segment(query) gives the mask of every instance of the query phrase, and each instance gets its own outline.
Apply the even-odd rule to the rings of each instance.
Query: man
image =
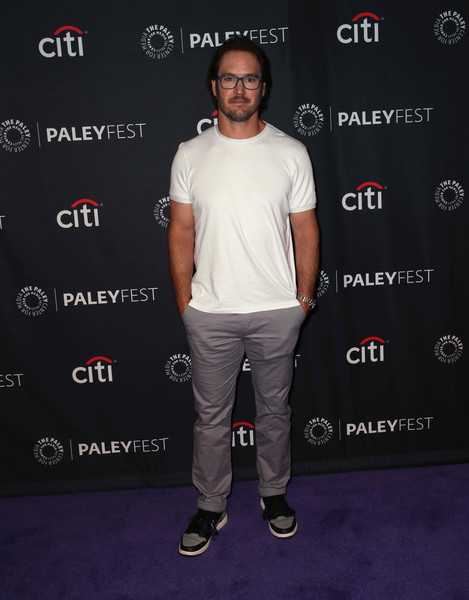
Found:
[[[260,111],[270,91],[271,79],[267,57],[255,43],[246,38],[233,38],[216,50],[209,72],[209,86],[218,107],[218,124],[192,139],[180,144],[172,164],[170,189],[171,217],[168,231],[170,267],[178,309],[183,320],[192,357],[192,383],[197,417],[194,425],[193,482],[199,492],[198,509],[180,540],[179,553],[188,556],[199,555],[207,549],[212,538],[227,523],[226,500],[231,484],[231,415],[235,398],[236,381],[245,351],[250,363],[256,404],[256,446],[260,502],[271,533],[278,538],[290,538],[297,530],[296,518],[285,497],[290,471],[290,410],[288,396],[293,374],[293,355],[302,321],[314,305],[313,295],[318,266],[318,229],[315,213],[316,198],[311,164],[305,146],[261,119]]]

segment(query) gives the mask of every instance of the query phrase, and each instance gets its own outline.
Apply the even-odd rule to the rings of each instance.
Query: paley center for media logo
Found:
[[[55,466],[64,459],[64,446],[60,441],[52,437],[46,436],[36,441],[33,447],[33,454],[35,459],[41,464],[45,466]]]
[[[322,110],[318,105],[311,103],[304,103],[299,105],[293,116],[293,125],[300,135],[307,136],[314,136],[320,132],[324,124],[325,118]]]
[[[364,11],[358,13],[351,18],[351,23],[344,23],[338,26],[336,33],[337,39],[341,44],[379,43],[380,24],[383,19],[379,17],[376,13],[369,11]]]
[[[243,28],[221,31],[189,31],[181,26],[169,26],[165,24],[151,24],[144,29],[140,36],[139,42],[142,50],[147,57],[158,60],[166,59],[175,49],[177,45],[180,54],[197,49],[220,47],[226,41],[234,37],[246,37],[261,45],[282,44],[286,42],[288,26],[272,26],[268,25],[254,28]]]
[[[92,199],[86,198],[81,198],[71,203],[70,208],[61,210],[57,213],[56,220],[59,227],[64,229],[75,228],[81,228],[100,227],[99,213],[98,209],[103,205]]]
[[[273,44],[282,44],[286,42],[288,27],[284,26],[277,27],[265,26],[266,27],[253,28],[225,31],[216,31],[208,32],[206,31],[188,32],[185,36],[181,27],[182,48],[186,47],[191,49],[208,47],[213,48],[221,46],[226,41],[234,37],[246,37],[260,45]],[[184,38],[187,40],[184,45]]]
[[[352,365],[375,363],[382,363],[385,359],[385,344],[389,343],[379,336],[369,336],[364,338],[359,342],[358,346],[354,346],[348,349],[346,353],[346,362]]]
[[[49,436],[42,437],[33,444],[33,454],[38,463],[47,467],[52,467],[57,465],[66,458],[70,461],[80,460],[86,457],[95,456],[101,457],[108,456],[147,454],[159,455],[167,453],[169,436],[154,435],[153,437],[125,440],[119,440],[79,441],[68,439],[67,452],[63,442],[53,437]]]
[[[86,290],[60,291],[53,287],[53,295],[55,302],[55,311],[64,309],[100,306],[105,305],[132,304],[136,303],[157,302],[159,287],[123,288],[107,290]],[[49,298],[45,291],[34,285],[27,285],[20,289],[16,297],[17,308],[26,316],[39,316],[45,313],[49,304]]]
[[[333,110],[333,106],[328,106],[329,130],[333,131],[334,127],[391,126],[401,126],[430,123],[432,112],[436,107],[412,107],[380,108],[348,111],[342,110]],[[325,121],[324,112],[318,105],[311,103],[304,103],[299,105],[293,116],[293,126],[301,136],[312,136],[320,133]]]
[[[362,435],[368,435],[405,432],[422,431],[427,431],[431,429],[432,423],[435,418],[434,416],[423,416],[419,417],[402,417],[390,419],[383,419],[371,421],[349,422],[345,422],[345,435],[348,437],[352,436],[356,437]]]
[[[337,111],[336,115],[337,119],[336,123],[339,127],[366,126],[381,126],[404,125],[426,123],[430,123],[431,113],[435,108],[433,107],[400,107],[386,109],[382,108],[374,109],[367,109],[359,111]]]
[[[169,212],[170,200],[170,196],[164,196],[156,201],[153,210],[153,215],[156,221],[162,228],[166,230],[169,224],[170,220]]]
[[[464,200],[464,188],[459,182],[453,179],[446,179],[437,186],[434,193],[434,198],[435,202],[440,209],[444,211],[451,211],[455,210],[461,206]]]
[[[466,31],[466,22],[463,16],[457,11],[452,9],[448,9],[441,12],[434,21],[433,30],[435,36],[439,42],[445,45],[454,45],[462,40]]]
[[[191,356],[185,353],[177,353],[172,355],[171,355],[165,364],[164,371],[167,376],[174,382],[179,383],[184,383],[190,381],[192,376],[192,367]]]
[[[67,143],[85,143],[89,142],[94,143],[114,141],[140,140],[144,138],[144,127],[149,124],[145,122],[130,122],[80,125],[64,126],[66,125],[47,126],[42,129],[38,121],[37,126],[38,145],[41,149],[44,142],[48,144]]]
[[[148,122],[130,122],[76,125],[58,125],[42,127],[40,123],[36,121],[36,137],[38,148],[42,149],[44,144],[71,143],[93,143],[136,140],[144,139],[144,127],[148,126]],[[29,127],[19,119],[10,118],[0,122],[0,145],[3,150],[14,153],[22,152],[31,144],[31,133]]]
[[[253,447],[255,444],[255,425],[251,421],[245,420],[237,420],[232,423],[232,447]]]
[[[326,271],[322,270],[321,270],[319,274],[318,281],[316,289],[316,297],[319,298],[325,295],[329,289],[330,281],[329,277]]]
[[[395,417],[387,419],[379,419],[363,421],[344,421],[338,419],[337,431],[339,439],[343,437],[356,438],[362,436],[371,436],[383,434],[389,434],[419,432],[429,431],[434,424],[435,416],[423,416],[407,417]],[[330,421],[322,417],[312,417],[306,424],[304,428],[304,437],[308,444],[315,446],[324,446],[333,436],[334,428]]]
[[[51,37],[45,37],[40,40],[38,44],[38,49],[41,56],[45,58],[54,58],[71,57],[69,58],[83,57],[84,53],[84,48],[83,39],[87,32],[76,26],[72,25],[62,25],[54,30]]]
[[[432,268],[420,268],[418,269],[412,269],[389,271],[366,272],[344,273],[340,274],[336,271],[337,278],[341,283],[343,289],[351,288],[366,287],[395,286],[430,284],[432,275],[436,269]]]
[[[306,424],[304,428],[304,437],[309,444],[313,446],[323,446],[332,438],[334,430],[332,424],[326,419],[322,417],[312,417]]]
[[[164,25],[158,24],[152,24],[145,28],[140,37],[140,45],[145,54],[150,58],[155,59],[164,59],[172,52],[175,46],[175,38],[171,30]]]
[[[20,120],[13,118],[9,118],[0,122],[0,145],[6,152],[16,153],[24,151],[30,144],[31,140],[31,136],[30,129]]]
[[[463,353],[463,342],[459,337],[453,334],[447,334],[440,337],[434,345],[434,355],[439,361],[445,364],[452,364],[459,360]]]
[[[56,308],[82,307],[113,304],[121,304],[147,302],[156,302],[158,287],[142,287],[140,288],[126,288],[110,290],[76,291],[64,291],[59,295],[54,288],[56,299]]]
[[[71,460],[85,456],[91,456],[96,455],[100,456],[126,454],[143,454],[154,453],[161,454],[167,452],[167,444],[169,437],[156,437],[144,439],[120,440],[85,442],[80,441],[70,445],[71,453]],[[76,452],[72,451],[75,446]]]
[[[27,285],[21,288],[16,297],[16,304],[18,309],[25,315],[34,317],[43,315],[47,310],[49,302],[47,294],[40,288],[34,285]]]

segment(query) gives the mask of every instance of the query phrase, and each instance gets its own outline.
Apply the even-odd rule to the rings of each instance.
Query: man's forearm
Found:
[[[193,274],[194,260],[194,232],[170,223],[168,230],[168,238],[169,260],[170,273],[175,293],[177,305],[180,311],[184,308],[191,298],[191,283]]]
[[[313,297],[315,289],[319,266],[319,242],[318,235],[310,232],[297,236],[295,240],[295,257],[297,284],[297,289],[298,293],[309,297]]]
[[[319,247],[315,244],[305,242],[303,243],[296,244],[295,250],[296,260],[296,278],[298,293],[312,298],[314,294],[315,290],[319,267]]]

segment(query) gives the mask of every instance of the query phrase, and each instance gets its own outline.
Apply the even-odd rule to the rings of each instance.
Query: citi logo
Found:
[[[232,447],[243,446],[241,447],[254,446],[255,444],[255,426],[252,422],[244,420],[232,422]]]
[[[365,210],[381,210],[383,207],[383,192],[386,188],[381,184],[375,181],[365,181],[357,186],[354,192],[346,193],[342,198],[342,206],[346,211]]]
[[[84,366],[75,367],[72,372],[72,378],[74,382],[78,384],[95,383],[113,383],[113,376],[112,365],[114,361],[110,358],[106,356],[94,356],[87,360]]]
[[[83,45],[83,37],[86,33],[78,27],[71,25],[64,25],[57,28],[53,33],[53,37],[47,37],[43,38],[39,41],[38,48],[41,55],[45,58],[51,58],[67,56],[70,57],[84,56]]]
[[[385,340],[376,336],[369,336],[360,341],[358,346],[349,349],[346,354],[346,359],[349,364],[355,365],[361,363],[370,363],[384,362],[385,355],[384,357]]]
[[[87,198],[83,198],[73,202],[69,209],[60,210],[56,218],[58,226],[65,229],[74,228],[83,228],[98,227],[100,226],[98,208],[100,205],[95,201]]]
[[[206,129],[218,123],[218,112],[216,109],[211,113],[210,118],[204,118],[198,121],[197,126],[197,132],[199,135]]]
[[[357,44],[362,42],[367,43],[379,43],[379,23],[381,19],[374,12],[364,11],[366,12],[361,12],[352,17],[352,24],[345,23],[340,25],[337,30],[337,38],[340,43],[347,44],[353,43]]]

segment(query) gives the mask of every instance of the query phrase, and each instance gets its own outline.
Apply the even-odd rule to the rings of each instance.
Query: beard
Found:
[[[258,110],[261,99],[259,99],[253,104],[251,104],[246,100],[241,97],[236,97],[227,102],[225,102],[219,99],[218,108],[227,118],[234,122],[247,122]]]

